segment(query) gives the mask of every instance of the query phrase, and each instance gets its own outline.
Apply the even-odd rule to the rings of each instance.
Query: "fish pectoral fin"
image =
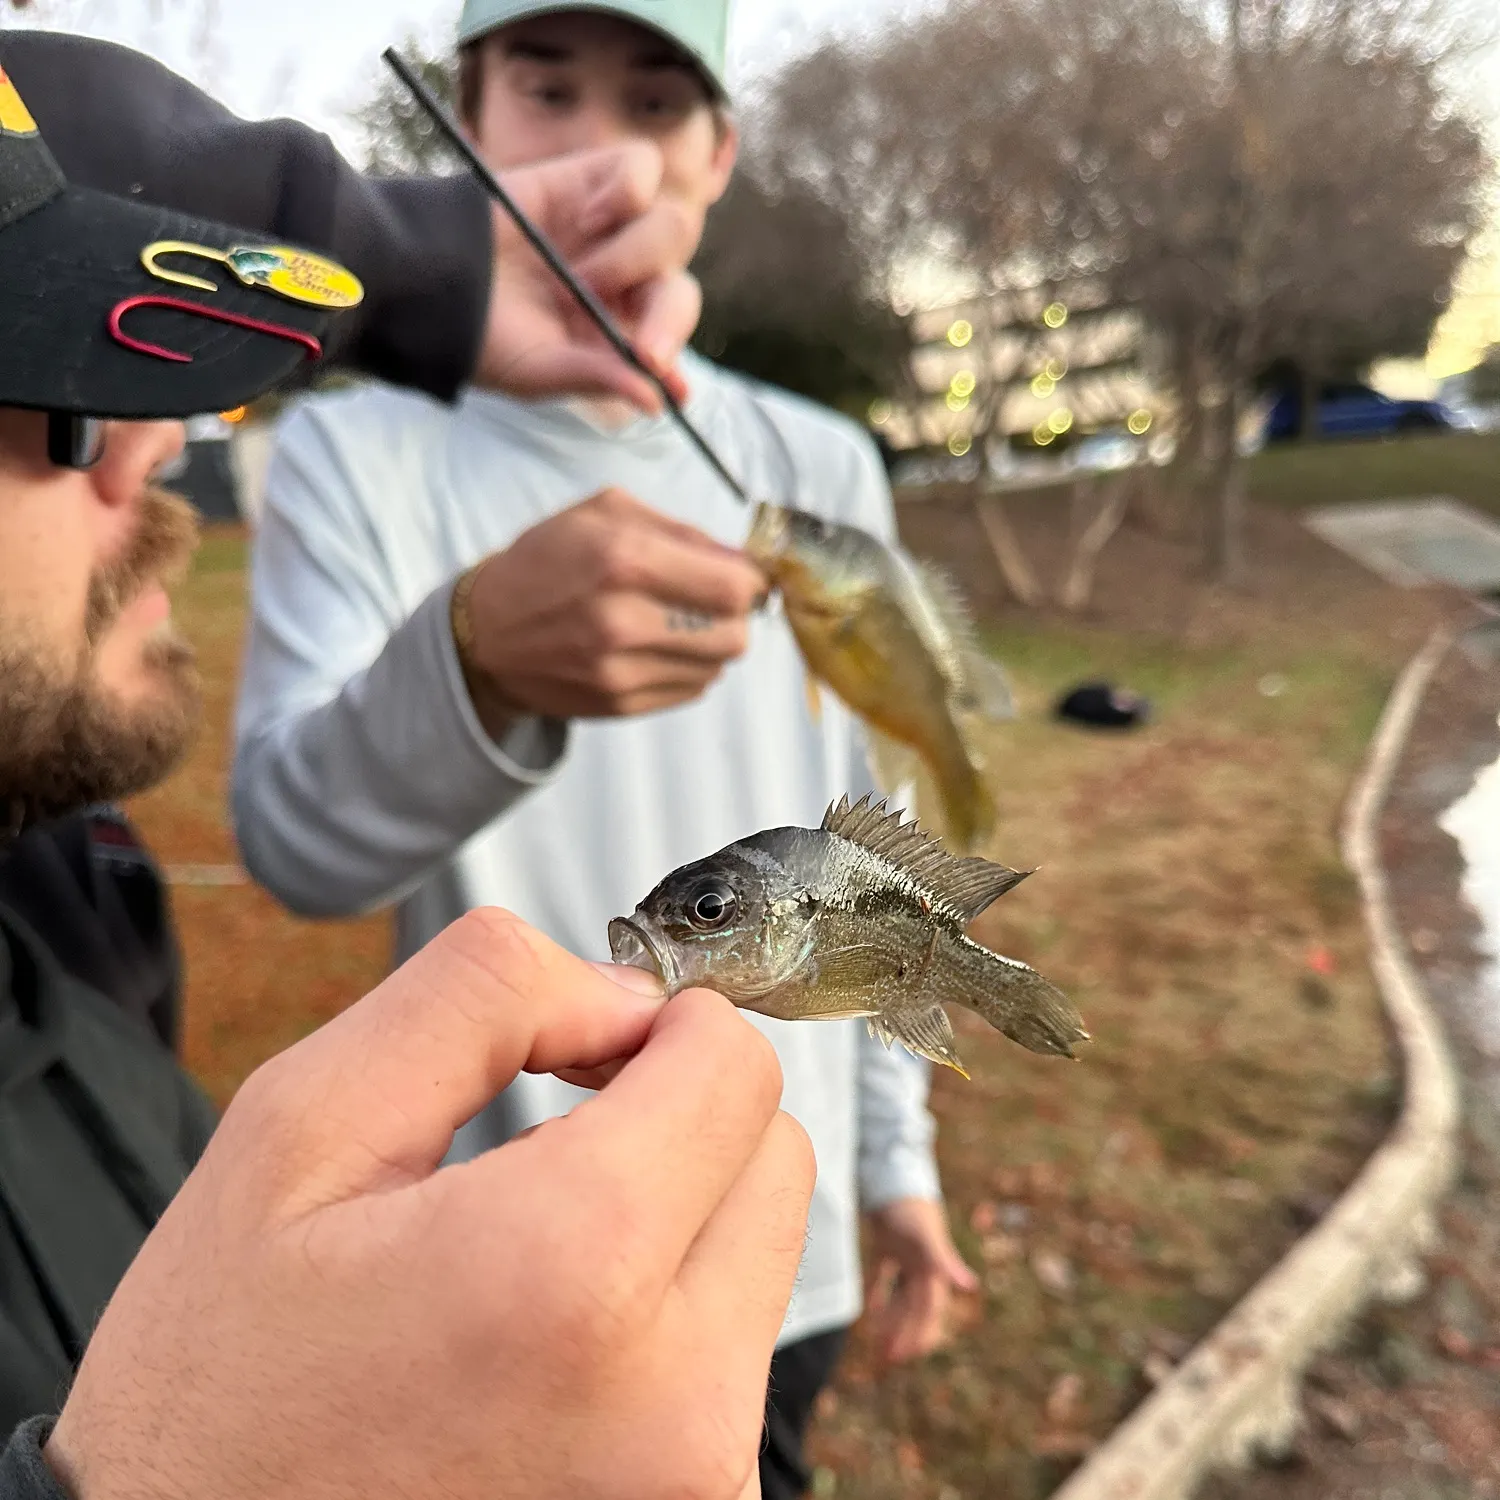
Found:
[[[904,978],[905,966],[900,956],[873,945],[856,945],[832,950],[817,957],[817,987],[831,990],[864,991]],[[874,1007],[867,1004],[863,1010],[844,1012],[848,1014],[870,1014]]]
[[[910,1051],[937,1064],[951,1068],[966,1079],[970,1077],[958,1057],[955,1038],[949,1019],[941,1006],[937,1005],[924,1012],[885,1013],[871,1022],[872,1030],[890,1045],[891,1040],[899,1041]]]
[[[823,707],[821,684],[810,668],[805,666],[804,675],[808,709],[814,723],[821,723]]]
[[[966,651],[963,656],[964,684],[958,700],[960,707],[979,716],[988,723],[995,724],[1014,721],[1018,717],[1014,693],[1007,675],[1000,664],[976,646]]]
[[[885,682],[889,676],[889,666],[881,651],[867,640],[862,629],[859,613],[849,613],[843,617],[830,633],[830,642],[856,670],[861,677],[873,682]]]

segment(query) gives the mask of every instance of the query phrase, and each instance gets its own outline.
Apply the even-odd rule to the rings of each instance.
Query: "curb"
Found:
[[[1460,1108],[1458,1077],[1445,1038],[1395,924],[1378,844],[1378,819],[1431,677],[1456,637],[1442,628],[1405,668],[1384,710],[1363,771],[1348,804],[1342,839],[1344,860],[1360,884],[1370,937],[1371,965],[1404,1069],[1404,1096],[1400,1117],[1386,1139],[1330,1212],[1226,1316],[1171,1375],[1054,1495],[1054,1500],[1184,1500],[1214,1468],[1241,1467],[1288,1451],[1301,1421],[1299,1397],[1303,1373],[1315,1355],[1334,1341],[1369,1300],[1402,1301],[1418,1295],[1425,1284],[1420,1259],[1435,1238],[1434,1208],[1449,1186],[1456,1163]]]

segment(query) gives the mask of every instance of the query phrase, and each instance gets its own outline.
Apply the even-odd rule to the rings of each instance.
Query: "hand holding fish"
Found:
[[[260,1070],[239,1092],[201,1161],[143,1248],[101,1318],[45,1455],[69,1493],[83,1500],[182,1495],[251,1500],[273,1493],[313,1500],[437,1493],[451,1500],[532,1499],[654,1500],[673,1494],[736,1499],[755,1470],[769,1363],[800,1259],[815,1171],[807,1135],[778,1108],[783,1078],[772,1047],[718,997],[700,993],[669,1002],[629,993],[504,912],[471,911],[361,1002]],[[524,1140],[440,1171],[455,1129],[519,1074],[623,1064],[603,1093]]]
[[[590,718],[627,716],[660,711],[697,698],[747,645],[749,614],[768,586],[763,575],[744,555],[611,489],[539,524],[478,567],[469,584],[466,670],[480,715],[493,734],[496,719],[522,714]]]
[[[953,1294],[977,1292],[980,1282],[954,1246],[942,1202],[908,1197],[891,1202],[869,1213],[872,1260],[867,1310],[882,1357],[891,1365],[923,1358],[942,1346],[948,1335],[948,1316]]]

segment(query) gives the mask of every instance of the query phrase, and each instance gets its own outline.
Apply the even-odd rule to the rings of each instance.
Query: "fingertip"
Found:
[[[620,987],[636,995],[657,1000],[665,1000],[665,987],[659,976],[634,966],[592,962],[591,967]]]

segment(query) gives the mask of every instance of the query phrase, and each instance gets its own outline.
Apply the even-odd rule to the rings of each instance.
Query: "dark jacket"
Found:
[[[50,1420],[34,1414],[58,1411],[91,1329],[146,1236],[206,1145],[214,1123],[212,1108],[175,1061],[177,958],[165,898],[152,870],[107,818],[84,816],[25,833],[0,864],[0,1440],[26,1418],[0,1457],[0,1500],[58,1500],[61,1492],[40,1458]],[[490,207],[469,177],[372,182],[344,164],[326,138],[288,121],[246,123],[152,60],[113,45],[54,33],[0,32],[0,60],[27,100],[64,172],[74,182],[258,230],[325,251],[353,269],[367,287],[364,305],[339,321],[330,357],[370,374],[450,399],[468,381],[480,345],[491,277]]]
[[[139,1248],[209,1141],[215,1111],[147,1026],[65,972],[31,928],[0,906],[0,1431],[37,1414],[57,1410],[98,1316]]]
[[[469,173],[440,177],[376,180],[360,175],[341,158],[327,137],[289,119],[248,123],[154,60],[114,44],[59,33],[0,30],[0,62],[21,93],[65,175],[74,183],[281,237],[333,256],[362,279],[367,294],[361,305],[333,322],[327,360],[449,400],[469,381],[481,344],[492,276],[491,210],[488,197]]]
[[[70,1500],[69,1496],[48,1469],[41,1453],[55,1420],[51,1417],[33,1419],[17,1430],[9,1444],[0,1455],[0,1496],[5,1500]]]

